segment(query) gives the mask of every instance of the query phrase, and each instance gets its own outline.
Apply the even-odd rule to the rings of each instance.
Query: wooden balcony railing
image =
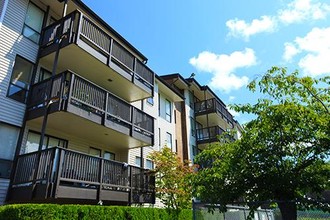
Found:
[[[66,71],[62,73],[31,86],[31,97],[27,105],[28,119],[31,119],[44,116],[44,108],[50,103],[52,103],[51,107],[48,112],[51,113],[64,110],[71,112],[100,124],[108,127],[143,141],[152,146],[154,137],[154,119],[149,115],[136,108],[120,98],[87,80],[77,75],[70,71]],[[86,115],[80,114],[81,110],[85,111]],[[113,127],[113,123],[119,126]]]
[[[114,202],[121,202],[129,204],[134,203],[155,203],[155,178],[153,173],[148,170],[129,165],[128,164],[96,157],[62,148],[55,147],[44,150],[27,154],[19,155],[17,160],[17,164],[10,192],[10,201],[21,201],[37,199],[42,202],[42,200],[53,199],[83,199],[93,201],[95,205],[99,200]]]
[[[55,51],[60,41],[61,41],[61,48],[69,44],[74,43],[79,46],[79,42],[81,41],[90,46],[95,51],[88,51],[92,53],[96,52],[102,55],[100,56],[105,58],[105,64],[110,66],[114,63],[131,76],[132,82],[138,81],[152,92],[153,92],[154,82],[154,72],[150,69],[121,44],[104,31],[96,24],[79,11],[75,11],[54,23],[44,28],[42,32],[41,47],[40,57],[42,57]]]
[[[209,127],[200,129],[196,129],[196,134],[197,142],[200,143],[214,142],[218,140],[218,136],[225,132],[221,127],[217,126],[212,126],[214,127]]]
[[[195,103],[195,111],[196,115],[199,115],[211,113],[217,113],[223,118],[227,120],[227,122],[233,126],[233,117],[231,114],[224,105],[214,98],[202,101],[200,101]]]

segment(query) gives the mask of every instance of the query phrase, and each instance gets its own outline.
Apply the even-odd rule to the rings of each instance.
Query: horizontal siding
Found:
[[[4,179],[0,178],[0,205],[3,205],[5,201],[6,197],[9,184],[9,179]]]
[[[16,0],[14,1],[8,1],[6,12],[0,31],[0,121],[6,122],[14,125],[21,126],[24,117],[25,105],[6,97],[10,79],[16,55],[20,55],[34,63],[36,59],[38,50],[38,45],[21,35],[28,3],[28,0]]]
[[[114,153],[117,161],[127,162],[127,151],[129,150],[121,150],[114,148],[110,148],[99,143],[93,142],[87,139],[84,139],[80,137],[71,136],[60,131],[48,130],[47,134],[56,137],[63,139],[68,140],[68,149],[74,150],[77,151],[88,154],[89,152],[89,148],[91,147],[95,148],[100,149],[103,151],[101,152],[108,151]],[[29,127],[27,126],[24,132],[24,137],[22,143],[21,154],[24,153],[27,140],[27,135],[29,130],[35,131],[36,132],[40,132],[40,128]]]

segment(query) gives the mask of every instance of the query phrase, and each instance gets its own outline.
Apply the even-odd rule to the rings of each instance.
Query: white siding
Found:
[[[148,146],[143,148],[144,167],[146,164],[146,160],[152,151],[159,151],[160,148],[165,146],[166,142],[166,132],[170,133],[172,136],[172,148],[175,152],[175,143],[176,137],[174,117],[174,108],[172,100],[168,97],[164,96],[161,91],[157,91],[160,90],[156,81],[154,89],[154,104],[152,105],[148,104],[144,99],[143,107],[143,111],[155,118],[154,125],[154,146]],[[135,160],[136,156],[140,157],[141,153],[140,148],[139,148],[129,150],[128,161],[129,164],[135,165]],[[165,101],[166,99],[172,102],[172,119],[170,123],[165,119]],[[158,116],[158,106],[161,105],[161,116]],[[159,140],[159,127],[161,134],[160,136],[161,140]],[[158,99],[159,95],[161,103],[158,103]]]
[[[4,179],[0,178],[0,205],[3,205],[5,201],[6,197],[9,184],[9,179]]]
[[[21,126],[24,115],[25,105],[6,97],[9,83],[16,55],[19,55],[29,60],[34,63],[35,62],[38,50],[38,45],[21,35],[25,17],[26,11],[28,4],[28,0],[16,0],[14,1],[8,1],[6,12],[0,31],[0,120],[14,125]]]

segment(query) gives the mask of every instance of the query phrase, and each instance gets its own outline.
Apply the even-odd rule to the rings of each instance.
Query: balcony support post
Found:
[[[68,0],[64,0],[63,11],[62,13],[62,17],[65,17],[67,12],[67,10]]]
[[[132,176],[133,178],[132,173],[132,166],[129,166],[129,198],[128,205],[130,206],[132,203],[133,192],[133,188],[132,183],[133,179]]]
[[[97,190],[97,200],[99,204],[102,204],[101,197],[103,178],[104,161],[104,159],[100,158],[99,169],[99,177],[98,182],[99,180],[99,186]]]

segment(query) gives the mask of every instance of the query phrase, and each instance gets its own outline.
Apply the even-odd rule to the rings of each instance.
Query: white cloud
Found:
[[[295,0],[287,4],[285,8],[278,10],[275,15],[266,15],[262,16],[258,19],[254,19],[250,22],[236,18],[227,21],[226,26],[228,27],[229,31],[228,35],[236,37],[241,37],[246,40],[249,40],[250,37],[256,34],[266,32],[273,32],[277,30],[280,24],[288,24],[299,23],[305,21],[311,21],[316,20],[325,19],[330,12],[330,4],[322,3],[318,0]]]
[[[237,18],[226,21],[226,25],[229,29],[229,35],[231,35],[235,37],[242,37],[246,40],[248,40],[251,35],[254,35],[258,33],[265,32],[272,32],[275,30],[276,24],[275,20],[269,16],[261,16],[261,18],[259,19],[255,19],[250,23],[245,22],[247,21],[237,19]]]
[[[284,51],[283,59],[288,62],[290,62],[294,56],[298,54],[299,52],[300,54],[300,50],[297,48],[296,47],[293,43],[288,43],[287,41],[284,45],[285,48]]]
[[[310,0],[294,0],[294,1],[288,4],[286,9],[279,10],[278,13],[278,17],[280,21],[286,24],[290,24],[304,21],[305,20],[314,20],[325,19],[327,15],[330,11],[330,5],[316,1]]]
[[[285,47],[287,48],[287,44],[291,46],[288,46],[296,49],[296,54],[303,54],[303,56],[300,60],[298,64],[303,71],[305,75],[316,76],[328,73],[330,73],[330,64],[329,60],[330,54],[330,27],[326,28],[314,28],[304,37],[297,37],[293,43],[286,43]],[[285,59],[285,53],[290,53],[285,50],[284,57]]]
[[[202,52],[196,57],[191,58],[188,62],[192,65],[199,71],[204,72],[208,72],[214,74],[209,84],[212,88],[221,90],[227,93],[232,90],[236,90],[246,85],[247,85],[249,79],[245,76],[240,77],[233,72],[239,68],[248,67],[256,64],[256,57],[253,49],[247,48],[243,51],[235,51],[229,55],[223,54],[218,55],[207,51]]]

